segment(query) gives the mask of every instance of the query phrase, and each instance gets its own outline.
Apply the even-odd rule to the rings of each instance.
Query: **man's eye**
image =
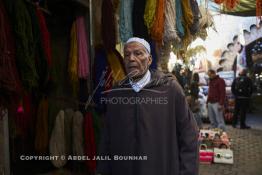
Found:
[[[140,52],[135,52],[136,57],[137,56],[140,56],[144,53]]]
[[[128,53],[124,53],[124,57],[127,57],[131,54]]]

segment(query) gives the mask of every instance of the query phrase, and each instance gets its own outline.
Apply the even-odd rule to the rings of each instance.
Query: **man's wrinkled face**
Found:
[[[149,68],[152,62],[152,58],[151,56],[143,45],[137,42],[129,42],[131,43],[127,43],[124,47],[124,60],[125,68],[127,73],[130,78],[139,78],[145,74]]]

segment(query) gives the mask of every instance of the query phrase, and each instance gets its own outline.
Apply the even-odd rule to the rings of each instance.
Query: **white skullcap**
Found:
[[[141,44],[145,47],[149,54],[150,52],[151,54],[151,51],[149,43],[144,39],[136,37],[131,37],[133,38],[129,38],[125,44],[125,45],[132,42],[137,42]]]

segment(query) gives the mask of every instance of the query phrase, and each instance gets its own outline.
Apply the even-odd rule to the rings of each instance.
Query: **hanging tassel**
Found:
[[[25,95],[21,101],[17,108],[16,119],[15,117],[16,128],[17,130],[16,134],[18,137],[27,138],[30,124],[31,121],[32,123],[31,100],[30,96],[26,95]]]

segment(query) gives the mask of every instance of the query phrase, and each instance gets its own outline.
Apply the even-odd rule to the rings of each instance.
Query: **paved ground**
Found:
[[[200,165],[200,171],[199,175],[262,175],[262,109],[254,113],[248,115],[247,120],[248,125],[252,126],[252,129],[248,130],[233,129],[229,124],[227,127],[229,135],[233,140],[234,161],[233,165],[218,164],[204,165]],[[52,174],[67,175],[76,174],[80,175],[82,173],[71,173],[65,170],[60,170],[42,174],[40,175],[48,175]],[[1,120],[0,123],[0,170],[1,170],[2,158],[1,145],[3,145],[2,140],[2,133]]]
[[[249,130],[245,130],[235,129],[228,125],[227,127],[229,136],[233,139],[234,163],[233,165],[218,164],[204,165],[200,165],[200,171],[199,175],[262,175],[262,110],[260,110],[248,115],[247,118],[247,124],[253,128]]]
[[[234,163],[233,165],[218,164],[204,165],[200,165],[200,175],[262,175],[262,130],[253,129],[249,130],[247,130],[233,129],[232,127],[228,127],[228,132],[231,138],[233,138]]]

